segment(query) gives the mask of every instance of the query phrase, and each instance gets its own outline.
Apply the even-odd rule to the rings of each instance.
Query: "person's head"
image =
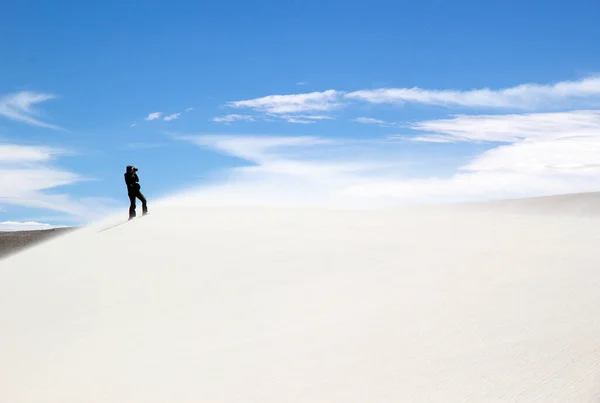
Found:
[[[126,172],[128,173],[135,172],[138,170],[137,168],[131,165],[128,165],[126,168]]]

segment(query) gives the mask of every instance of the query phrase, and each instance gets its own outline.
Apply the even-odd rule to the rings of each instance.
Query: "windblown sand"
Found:
[[[500,211],[493,208],[414,208],[389,211],[343,211],[290,209],[155,207],[150,216],[100,232],[114,223],[109,221],[65,235],[0,262],[0,402],[15,403],[53,402],[68,403],[329,402],[528,402],[600,402],[600,216]]]

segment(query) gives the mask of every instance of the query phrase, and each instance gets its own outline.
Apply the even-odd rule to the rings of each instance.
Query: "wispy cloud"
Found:
[[[66,150],[52,147],[42,146],[30,146],[14,144],[0,144],[0,166],[3,164],[28,163],[34,163],[47,162],[56,156],[68,154]]]
[[[43,122],[38,117],[40,113],[33,106],[40,103],[56,98],[56,96],[52,94],[24,91],[6,95],[0,98],[0,116],[34,126],[55,129],[62,129],[61,127]]]
[[[134,123],[130,125],[130,127],[134,127],[138,125],[137,123]]]
[[[261,136],[213,135],[192,135],[188,136],[175,136],[175,139],[186,141],[202,147],[206,147],[225,152],[254,162],[269,159],[270,152],[287,148],[311,147],[313,146],[332,143],[332,140],[308,136],[290,137],[268,136]]]
[[[284,119],[289,123],[304,124],[313,124],[317,122],[314,120],[308,120],[301,118],[289,116]]]
[[[163,112],[154,112],[152,113],[151,113],[144,119],[150,121],[158,119],[163,115]]]
[[[303,136],[289,137],[283,136],[219,135],[179,136],[178,139],[188,141],[198,146],[247,160],[250,165],[233,168],[228,175],[229,181],[200,189],[198,193],[193,189],[182,196],[177,194],[172,200],[177,203],[190,201],[194,203],[281,205],[342,205],[347,201],[362,203],[359,199],[350,198],[340,193],[345,186],[361,183],[364,176],[382,169],[395,169],[406,163],[396,158],[382,162],[377,143],[376,149],[366,150],[365,145],[361,144],[360,150],[353,149],[353,143],[313,136]]]
[[[532,174],[539,173],[586,174],[590,171],[600,175],[600,162],[597,157],[600,153],[600,111],[594,110],[524,114],[460,116],[454,118],[421,122],[414,125],[413,129],[432,133],[410,138],[415,141],[452,142],[477,142],[500,143],[500,145],[479,155],[461,169],[480,172],[486,171],[523,172]]]
[[[502,89],[492,89],[486,88],[466,90],[440,89],[429,90],[416,87],[412,88],[382,88],[371,90],[361,90],[349,92],[330,89],[322,92],[280,95],[270,95],[253,99],[229,102],[227,106],[237,108],[248,108],[258,112],[274,116],[302,114],[331,111],[343,108],[355,102],[364,102],[374,104],[398,104],[409,103],[433,105],[447,107],[478,108],[491,108],[523,110],[555,110],[566,107],[573,108],[600,107],[600,78],[595,76],[575,81],[565,81],[552,84],[524,84]]]
[[[513,114],[497,115],[459,115],[449,119],[443,119],[418,122],[412,125],[413,130],[432,133],[413,137],[412,140],[418,141],[443,140],[449,142],[515,142],[523,140],[552,140],[596,137],[600,131],[600,110],[580,110],[576,111],[545,113]]]
[[[341,105],[341,93],[334,90],[329,90],[322,92],[316,92],[300,94],[284,95],[271,95],[259,98],[247,100],[229,102],[228,106],[236,108],[249,108],[261,112],[273,115],[302,113],[321,112],[328,111],[336,108]]]
[[[172,113],[170,114],[166,114],[163,112],[153,112],[148,115],[145,119],[145,120],[149,121],[158,120],[162,118],[163,121],[172,121],[180,118],[183,112]],[[187,108],[184,112],[189,112],[195,109],[193,108]],[[134,124],[133,126],[138,124]]]
[[[444,151],[444,144],[421,147],[418,156],[414,156],[404,142],[375,140],[355,146],[352,141],[336,140],[316,137],[254,136],[200,136],[187,138],[191,143],[246,160],[251,164],[231,169],[227,181],[188,192],[186,201],[231,204],[346,206],[353,207],[373,207],[406,203],[444,203],[548,195],[562,193],[593,191],[600,188],[600,111],[584,111],[558,113],[466,116],[415,123],[414,129],[425,132],[423,139],[447,142],[464,141],[489,143],[489,149],[472,156],[454,156]],[[440,161],[450,159],[453,171],[438,168]]]
[[[296,85],[299,86],[303,86],[307,85],[307,82],[301,81],[299,82],[297,82]]]
[[[383,120],[374,118],[364,117],[360,117],[353,120],[355,122],[363,124],[370,124],[377,125],[383,127],[390,127],[396,125],[396,123],[390,122]]]
[[[101,215],[113,201],[109,200],[81,199],[74,198],[66,194],[57,193],[55,189],[87,180],[84,176],[62,169],[55,167],[56,158],[70,153],[67,150],[44,146],[38,146],[14,144],[1,144],[0,149],[0,204],[39,208],[67,214],[84,220]]]
[[[334,119],[333,117],[324,115],[280,114],[266,114],[258,119],[265,121],[274,121],[270,118],[274,118],[278,120],[284,120],[290,123],[305,124],[311,124],[321,120],[329,120]],[[257,118],[251,115],[229,114],[229,115],[214,117],[212,121],[221,123],[230,124],[236,121],[241,121],[252,122],[257,121]]]
[[[181,116],[181,113],[175,113],[165,116],[163,120],[166,121],[171,121],[177,119]]]
[[[486,88],[470,90],[429,90],[418,88],[384,88],[373,90],[361,90],[345,94],[345,98],[378,104],[385,103],[416,103],[445,106],[453,106],[479,108],[498,108],[533,109],[562,106],[566,104],[573,105],[573,103],[584,102],[600,105],[600,77],[592,77],[576,81],[566,81],[548,85],[532,84],[524,84],[509,88],[495,90]]]
[[[317,121],[322,120],[334,120],[334,118],[330,116],[324,115],[281,115],[278,117],[290,123],[307,124],[311,124]]]
[[[332,90],[322,92],[316,92],[300,94],[284,95],[272,95],[260,98],[240,101],[229,102],[227,105],[234,108],[247,108],[263,114],[263,117],[267,120],[272,118],[285,120],[290,123],[306,124],[315,123],[315,121],[326,119],[332,119],[332,117],[321,114],[341,107],[341,100],[342,93]],[[246,115],[229,115],[232,116],[248,116]]]
[[[211,119],[212,121],[222,123],[231,123],[237,121],[253,121],[255,120],[253,116],[249,115],[234,114],[230,114],[228,115],[215,117]]]
[[[252,109],[255,119],[271,117],[293,123],[306,123],[324,118],[351,103],[398,103],[409,102],[457,108],[484,109],[485,115],[462,114],[443,119],[431,119],[401,125],[411,133],[393,138],[345,141],[315,137],[259,136],[193,136],[181,139],[212,150],[246,160],[248,164],[231,169],[226,181],[202,188],[199,192],[191,191],[189,200],[217,203],[286,204],[349,206],[375,206],[425,202],[440,203],[534,196],[600,190],[600,110],[600,78],[586,79],[546,85],[528,84],[503,89],[449,90],[427,90],[407,88],[360,91],[346,93],[334,90],[305,94],[279,95],[234,102],[230,106]],[[368,117],[358,117],[355,122],[390,127],[401,127],[399,123]],[[470,153],[453,153],[458,142],[464,143]],[[511,113],[493,114],[498,108]]]

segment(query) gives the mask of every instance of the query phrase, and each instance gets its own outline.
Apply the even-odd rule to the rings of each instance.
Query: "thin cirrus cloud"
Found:
[[[181,113],[175,113],[168,115],[163,118],[164,121],[171,121],[177,119],[181,116]]]
[[[173,138],[182,141],[186,141],[201,147],[205,147],[222,152],[240,157],[253,162],[257,162],[268,160],[270,153],[274,150],[279,150],[292,147],[312,147],[314,146],[334,143],[332,140],[309,136],[288,137],[278,136],[249,136],[227,135],[180,135]]]
[[[342,109],[353,103],[386,104],[399,104],[408,103],[432,105],[445,107],[490,108],[528,110],[556,109],[562,107],[593,107],[600,106],[600,77],[590,77],[575,81],[565,81],[547,85],[533,84],[524,84],[513,87],[493,90],[488,88],[469,90],[429,90],[418,88],[385,88],[347,92],[330,89],[326,91],[301,94],[271,95],[253,99],[228,102],[227,106],[240,109],[246,108],[256,112],[280,117],[300,114],[329,112]],[[377,123],[364,121],[361,123]]]
[[[211,119],[213,122],[224,123],[231,123],[237,121],[253,121],[255,120],[253,116],[249,115],[233,114],[227,114],[229,115],[222,116],[218,116]]]
[[[181,116],[181,113],[175,113],[167,115],[166,115],[162,112],[152,112],[144,119],[149,121],[158,120],[162,118],[163,121],[171,121],[177,119]],[[131,126],[133,127],[138,124],[135,124]]]
[[[334,90],[328,90],[323,92],[315,92],[302,94],[282,95],[272,95],[254,99],[229,102],[228,106],[235,108],[249,108],[258,111],[277,115],[282,114],[317,112],[328,111],[340,105],[339,101],[341,93]]]
[[[195,136],[181,139],[212,150],[247,160],[250,165],[232,168],[227,181],[205,187],[198,192],[188,192],[188,200],[212,203],[234,203],[368,207],[406,203],[442,203],[536,196],[597,190],[600,186],[600,110],[575,110],[562,112],[518,113],[502,115],[460,115],[447,119],[428,120],[415,123],[410,127],[417,135],[380,139],[362,140],[358,148],[355,140],[333,140],[318,137],[254,136]],[[474,154],[454,155],[446,151],[445,143],[486,143],[487,149]],[[455,166],[452,171],[442,168],[436,170],[441,158]],[[407,144],[421,144],[419,154],[411,154]],[[430,170],[423,176],[422,168]]]
[[[114,204],[114,200],[102,198],[75,198],[66,193],[60,193],[57,189],[69,185],[88,180],[82,176],[55,166],[54,161],[59,157],[71,154],[69,150],[54,147],[8,143],[2,143],[0,147],[0,210],[5,205],[15,205],[34,208],[45,209],[66,214],[76,220],[85,220],[91,217],[99,217]],[[41,118],[42,114],[35,106],[58,97],[53,94],[28,91],[23,91],[6,95],[0,97],[0,117],[23,123],[31,126],[59,130],[66,130],[59,126],[48,123]],[[6,230],[8,226],[18,224],[5,223],[2,227]]]
[[[463,91],[451,90],[427,90],[419,88],[384,88],[373,90],[362,90],[344,94],[344,98],[378,104],[415,103],[444,106],[480,108],[509,108],[528,110],[569,105],[581,102],[590,102],[600,106],[600,77],[590,77],[576,81],[565,81],[550,85],[530,84],[524,84],[509,88],[494,90],[487,88]]]
[[[145,118],[144,119],[148,121],[161,120],[162,117],[162,120],[167,122],[175,120],[180,118],[182,114],[182,112],[173,113],[169,114],[165,114],[164,112],[152,112]],[[191,107],[185,109],[185,113],[190,112],[194,110],[195,109]],[[133,127],[137,126],[137,124],[136,122],[129,127]]]
[[[312,124],[318,121],[323,120],[334,120],[334,118],[330,116],[324,115],[281,115],[278,117],[290,123],[308,124]]]
[[[366,117],[361,117],[353,119],[353,121],[358,123],[365,124],[377,125],[381,127],[391,127],[396,125],[396,123],[374,118]]]
[[[411,127],[422,134],[409,138],[414,141],[433,142],[489,142],[512,143],[526,140],[530,141],[539,140],[578,140],[586,138],[596,138],[600,132],[600,110],[576,110],[563,112],[515,114],[495,115],[459,115],[449,119],[442,119],[416,122]]]
[[[600,110],[578,110],[563,112],[496,115],[461,115],[453,118],[418,122],[412,128],[424,134],[404,139],[420,142],[439,142],[454,143],[459,142],[492,143],[498,145],[476,157],[462,168],[466,170],[482,172],[515,172],[537,174],[600,175],[600,163],[598,159],[600,152]]]
[[[322,115],[297,115],[283,114],[279,115],[275,114],[268,114],[261,118],[265,121],[269,121],[273,118],[284,120],[290,123],[307,124],[311,124],[317,121],[322,120],[334,119],[333,117]],[[254,122],[258,120],[257,118],[251,115],[230,114],[223,116],[218,116],[210,119],[215,122],[220,123],[230,124],[237,121]]]
[[[38,92],[24,91],[6,95],[0,97],[0,116],[12,120],[27,124],[33,126],[59,130],[63,130],[61,127],[47,123],[39,118],[40,112],[33,107],[43,102],[56,98],[57,95]]]
[[[302,94],[280,95],[271,95],[259,98],[247,100],[229,102],[227,106],[232,108],[243,109],[250,109],[262,114],[267,118],[281,119],[291,123],[302,123],[300,124],[313,123],[317,120],[330,119],[330,117],[322,114],[340,107],[341,107],[340,92],[332,90],[321,92],[315,92]]]
[[[100,216],[114,204],[114,200],[95,198],[75,198],[65,193],[59,193],[55,189],[88,180],[82,176],[66,170],[58,168],[54,165],[54,160],[61,156],[69,154],[68,150],[43,146],[38,146],[14,144],[2,144],[0,148],[0,188],[3,192],[0,196],[0,204],[7,204],[44,209],[67,214],[72,217],[83,220]]]
[[[163,112],[155,112],[151,113],[144,119],[150,121],[160,119],[160,118],[163,114]]]
[[[210,185],[192,197],[215,203],[258,203],[375,206],[408,202],[451,202],[534,196],[596,190],[600,187],[600,111],[592,109],[600,100],[599,78],[588,78],[549,85],[526,84],[499,90],[481,89],[460,91],[405,88],[343,92],[332,90],[305,94],[277,95],[229,103],[230,107],[250,110],[253,114],[232,114],[220,121],[254,120],[275,118],[292,123],[303,123],[332,118],[331,114],[353,103],[385,104],[417,103],[454,108],[471,108],[486,111],[483,115],[459,114],[449,118],[424,120],[402,125],[413,132],[386,139],[365,139],[358,145],[356,139],[332,142],[321,137],[251,136],[192,136],[179,138],[199,146],[246,160],[249,164],[232,168],[227,181]],[[454,153],[449,143],[482,143],[487,150],[467,153]],[[370,117],[360,117],[353,120],[358,123],[400,128],[400,124]],[[495,115],[489,112],[499,110],[511,113]],[[439,167],[441,160],[452,169]],[[419,153],[410,153],[416,146]]]
[[[56,156],[63,155],[67,153],[65,150],[46,146],[28,146],[16,144],[0,144],[0,165],[21,163],[19,164],[32,163],[37,163],[48,162]]]

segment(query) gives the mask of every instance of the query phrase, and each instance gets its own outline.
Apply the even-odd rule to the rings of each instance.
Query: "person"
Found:
[[[139,178],[137,174],[138,169],[132,165],[128,165],[125,172],[124,176],[130,201],[129,214],[129,220],[130,220],[136,217],[136,198],[140,200],[142,204],[142,210],[144,216],[148,213],[146,197],[141,193],[141,187],[139,183]]]

